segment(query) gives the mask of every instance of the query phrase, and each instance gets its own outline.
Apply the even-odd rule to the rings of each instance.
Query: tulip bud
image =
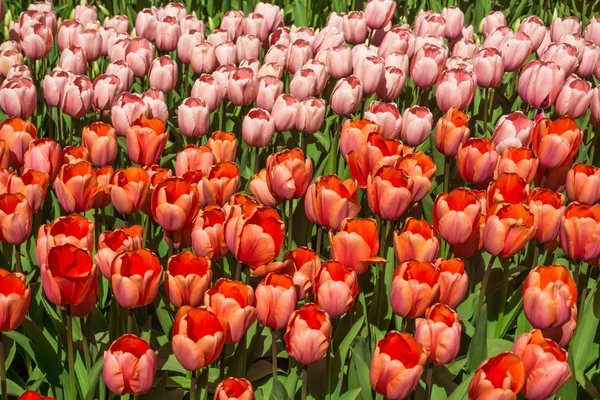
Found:
[[[426,88],[432,86],[436,81],[442,70],[446,57],[446,53],[440,48],[431,44],[426,44],[417,51],[411,62],[410,70],[410,74],[416,85],[421,88]]]
[[[10,117],[28,118],[32,116],[35,110],[37,103],[37,90],[31,78],[21,77],[15,77],[5,80],[0,86],[0,108]]]
[[[393,242],[395,255],[398,261],[402,262],[410,259],[414,259],[418,261],[432,261],[437,257],[439,250],[439,241],[435,234],[432,226],[425,220],[419,220],[409,217],[406,221],[402,232],[394,231],[394,235]]]
[[[555,106],[556,113],[561,116],[568,116],[574,119],[577,119],[584,115],[591,103],[593,93],[591,83],[572,75],[565,82],[556,99]]]
[[[581,142],[583,134],[574,120],[568,117],[562,117],[554,121],[546,118],[537,123],[533,131],[532,142],[532,147],[536,155],[540,161],[540,165],[545,168],[552,168],[566,165],[573,160]]]
[[[466,181],[477,184],[486,184],[491,181],[498,162],[499,156],[495,149],[492,141],[486,138],[480,139],[472,138],[459,146],[457,157],[457,166],[460,176]]]
[[[299,362],[304,365],[309,365],[318,361],[323,358],[329,347],[329,342],[331,338],[332,329],[329,315],[317,305],[312,303],[307,303],[297,310],[293,312],[289,320],[284,337],[287,352]]]
[[[338,261],[346,268],[354,270],[357,274],[361,275],[367,271],[369,264],[387,262],[381,257],[377,257],[379,249],[379,240],[377,232],[377,225],[376,221],[372,219],[350,218],[341,221],[340,232],[337,233],[329,232],[329,237],[331,245],[331,257],[334,261]]]
[[[178,73],[177,63],[168,56],[162,56],[162,57],[155,59],[150,66],[148,74],[148,81],[151,87],[155,88],[165,93],[168,93],[172,91],[176,85]]]
[[[467,125],[470,119],[469,116],[455,108],[450,108],[447,112],[445,116],[439,119],[436,128],[434,139],[436,147],[441,153],[447,156],[456,156],[458,152],[460,145],[466,141],[470,134],[470,131]]]
[[[152,388],[152,384],[156,371],[156,355],[149,345],[146,341],[132,334],[127,334],[122,336],[112,343],[107,351],[104,352],[104,359],[103,374],[107,387],[114,393],[118,395],[128,394],[135,395],[146,393]]]
[[[258,108],[252,108],[244,118],[242,125],[242,135],[244,142],[250,146],[259,147],[264,147],[272,141],[275,127],[274,124],[274,119],[268,111]]]
[[[219,383],[215,391],[215,400],[225,400],[242,399],[251,400],[255,398],[253,388],[250,382],[243,378],[234,378],[230,377],[225,379]]]
[[[417,105],[404,110],[401,121],[402,121],[400,133],[400,137],[403,142],[411,146],[417,146],[425,141],[425,139],[431,134],[433,116],[428,108],[419,106]]]
[[[517,356],[510,352],[505,352],[483,361],[476,370],[474,375],[469,385],[468,393],[469,399],[492,398],[516,398],[517,393],[519,393],[523,387],[525,382],[525,369],[523,363]]]
[[[113,260],[111,269],[112,277],[112,286],[115,297],[121,306],[128,309],[145,306],[154,301],[158,291],[158,288],[162,273],[162,269],[158,257],[148,249],[142,248],[136,250],[126,251],[118,254]]]
[[[362,103],[363,93],[363,87],[361,81],[356,76],[352,75],[350,77],[339,80],[332,92],[330,100],[330,104],[333,111],[340,116],[345,116],[355,112]]]
[[[192,97],[184,100],[178,108],[178,125],[184,136],[192,138],[199,138],[203,136],[208,132],[209,124],[210,111],[206,103],[201,99]]]
[[[168,135],[165,131],[165,123],[158,118],[150,119],[143,115],[134,122],[127,132],[127,148],[128,154],[132,162],[146,166],[154,164],[158,161],[167,143]]]
[[[535,108],[547,108],[553,104],[561,89],[565,78],[565,71],[557,64],[551,61],[539,61],[535,60],[528,63],[521,71],[519,78],[518,86],[519,96]]]

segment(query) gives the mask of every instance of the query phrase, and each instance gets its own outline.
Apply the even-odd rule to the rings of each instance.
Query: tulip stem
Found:
[[[291,200],[288,200],[288,222],[287,231],[288,235],[287,240],[287,250],[291,250],[293,242],[292,234],[293,220],[293,199],[289,199]]]
[[[444,192],[448,194],[449,188],[449,184],[450,166],[451,161],[450,157],[446,156],[445,157],[444,177]]]
[[[21,271],[22,273],[21,258],[21,244],[16,244],[15,247],[15,271],[20,273]]]
[[[580,298],[580,302],[579,311],[580,315],[583,316],[583,312],[586,299],[588,292],[588,286],[591,269],[591,267],[588,263],[586,271],[583,275],[583,282],[579,282],[577,279],[576,284],[577,282],[578,286],[582,287]],[[581,262],[579,262],[580,266]]]
[[[219,367],[219,381],[223,380],[225,376],[225,370],[226,354],[225,350],[227,345],[225,344],[222,349],[221,354],[220,352]]]
[[[197,370],[196,372],[195,370],[191,372],[190,392],[190,400],[195,400],[196,398],[196,386],[197,374]]]
[[[477,311],[476,318],[478,318],[480,314],[483,304],[488,283],[496,256],[492,256],[490,260],[489,264],[485,270],[481,288],[480,289],[480,294],[479,298]]]
[[[430,364],[427,369],[426,380],[426,399],[429,400],[431,399],[432,387],[433,368],[434,367]]]
[[[234,278],[234,280],[239,281],[241,278],[241,263],[238,259],[236,266]]]
[[[593,128],[592,133],[593,133],[593,137],[591,141],[591,146],[589,156],[589,163],[593,165],[594,162],[595,150],[598,140],[598,136],[600,136],[599,132]]]
[[[272,370],[273,380],[277,379],[278,366],[277,363],[277,334],[275,329],[274,328],[270,328],[271,332],[271,336],[272,342],[271,346],[272,358]]]
[[[307,365],[303,365],[302,370],[302,385],[301,396],[302,400],[306,400],[307,399],[307,395],[308,389],[307,391],[308,383],[308,372]]]
[[[323,230],[321,226],[319,225],[317,225],[317,234],[316,245],[314,250],[318,257],[320,257],[320,253],[322,241]]]
[[[8,400],[7,385],[6,369],[5,360],[4,347],[3,338],[3,334],[4,333],[0,332],[0,376],[1,382],[2,400]]]
[[[489,97],[488,99],[489,94],[491,91],[491,89],[487,89],[483,88],[484,105],[483,106],[484,116],[483,114],[484,129],[483,136],[487,135],[488,121],[488,105]]]
[[[127,308],[127,333],[129,334],[133,334],[133,322],[135,317],[134,316],[134,310],[133,308],[129,308],[128,310]]]
[[[67,334],[68,356],[68,363],[70,382],[71,398],[76,400],[77,396],[76,383],[75,379],[74,366],[74,350],[73,339],[72,318],[71,305],[67,305],[66,311],[67,327]]]
[[[89,345],[87,337],[88,330],[87,330],[85,321],[85,317],[80,317],[80,323],[82,335],[82,341],[84,357],[85,367],[86,365],[86,371],[90,372],[89,371],[91,367],[91,360],[89,348]]]
[[[506,302],[508,293],[508,287],[510,276],[510,262],[504,258],[500,258],[503,269],[503,287],[501,295],[500,311],[496,328],[496,337],[500,338],[502,331],[502,325],[504,317],[505,311]]]

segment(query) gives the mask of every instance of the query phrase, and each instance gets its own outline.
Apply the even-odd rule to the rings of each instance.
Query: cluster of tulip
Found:
[[[586,79],[600,76],[600,18],[591,19],[583,31],[577,17],[555,18],[548,29],[540,18],[531,15],[511,30],[503,13],[491,11],[482,21],[483,43],[474,40],[474,30],[458,7],[419,12],[411,26],[391,24],[397,4],[392,0],[368,0],[364,10],[330,15],[325,28],[286,27],[279,6],[260,2],[248,16],[237,10],[225,12],[218,28],[206,35],[205,24],[178,2],[139,11],[133,32],[127,15],[107,16],[101,25],[97,6],[77,5],[71,19],[60,21],[49,2],[34,3],[8,26],[9,39],[0,45],[0,108],[8,116],[0,125],[0,241],[14,246],[14,270],[0,269],[0,370],[3,399],[8,397],[2,333],[17,330],[27,317],[38,272],[45,299],[67,312],[69,387],[63,398],[80,398],[74,374],[73,317],[83,318],[104,307],[111,308],[107,319],[127,320],[104,345],[103,380],[115,395],[148,393],[153,387],[158,363],[153,341],[141,337],[153,331],[151,318],[137,326],[136,308],[156,307],[162,296],[172,314],[169,349],[184,370],[191,371],[190,399],[196,399],[196,374],[219,360],[220,376],[214,399],[254,399],[254,389],[250,380],[226,376],[226,346],[244,346],[255,321],[271,330],[273,380],[278,380],[278,331],[282,329],[286,352],[303,366],[302,395],[307,396],[307,366],[331,357],[335,320],[347,314],[352,323],[362,314],[371,347],[369,378],[373,390],[391,399],[404,399],[414,391],[427,368],[426,389],[431,396],[432,368],[453,362],[461,350],[462,323],[473,316],[476,328],[485,323],[486,291],[496,260],[505,274],[497,326],[504,334],[509,280],[521,279],[522,265],[529,271],[522,286],[522,310],[533,331],[511,336],[512,349],[482,361],[469,382],[468,398],[549,398],[572,377],[567,350],[586,300],[592,267],[600,262],[600,168],[594,166],[597,133],[583,151],[584,132],[575,120],[588,115],[592,125],[600,127],[600,89]],[[496,91],[506,74],[513,91],[528,108],[498,117],[491,135],[487,129]],[[472,137],[467,112],[478,90],[484,94],[482,136]],[[46,75],[30,69],[25,60],[45,62],[55,45],[61,51],[57,66]],[[557,248],[574,263],[573,274],[566,266],[545,264]],[[48,108],[46,130],[28,120],[41,111],[38,90]],[[295,240],[294,213],[311,222],[304,238]],[[37,267],[22,268],[22,249],[33,243]],[[465,319],[456,310],[467,297],[479,303]],[[48,198],[56,199],[61,217],[51,218]],[[401,95],[407,84],[416,88],[416,102]],[[486,253],[480,287],[475,264]],[[106,230],[106,214],[125,225]],[[362,287],[372,285],[368,310]],[[553,106],[557,119],[546,118],[543,110]],[[41,399],[35,392],[25,392],[20,399]],[[427,109],[434,86],[436,110]],[[90,356],[85,339],[83,353],[89,370]],[[459,177],[452,179],[451,165],[455,164]],[[160,256],[159,241],[169,248]],[[78,120],[86,121],[77,133]]]

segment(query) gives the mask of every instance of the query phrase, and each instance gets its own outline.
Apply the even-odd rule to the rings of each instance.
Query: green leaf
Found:
[[[288,397],[286,389],[284,385],[277,379],[275,379],[274,381],[273,379],[273,384],[271,393],[270,400],[288,400]],[[299,366],[300,370],[303,366]]]
[[[468,351],[468,370],[472,372],[478,367],[481,362],[487,358],[487,304],[484,304],[478,317],[475,332],[470,344]]]
[[[89,372],[88,379],[88,385],[90,389],[88,391],[85,398],[87,400],[94,400],[95,389],[99,381],[103,371],[104,360],[101,356],[93,365]]]
[[[350,348],[353,355],[351,365],[355,370],[358,381],[359,387],[366,388],[370,388],[369,371],[369,362],[366,358],[370,358],[368,349],[368,345],[366,341],[363,337],[357,337],[354,346]],[[371,390],[364,390],[360,392],[362,400],[371,400],[373,399]],[[349,389],[355,389],[351,387],[349,382]]]
[[[362,388],[357,388],[348,391],[343,395],[337,398],[340,400],[354,400],[358,398],[362,390]]]
[[[461,383],[452,393],[448,398],[448,400],[466,400],[467,398],[468,389],[470,382],[473,377],[474,373],[472,373],[465,377]]]
[[[584,305],[583,310],[580,310],[579,322],[573,338],[570,344],[569,349],[574,361],[575,371],[586,371],[598,358],[600,346],[594,339],[598,330],[599,320],[594,313],[592,305],[595,291],[598,283],[594,282],[593,286],[590,291]]]
[[[577,385],[576,374],[573,374],[567,382],[561,388],[556,395],[555,400],[577,400]],[[569,357],[568,362],[571,369],[573,371],[575,367],[573,361],[573,357]]]

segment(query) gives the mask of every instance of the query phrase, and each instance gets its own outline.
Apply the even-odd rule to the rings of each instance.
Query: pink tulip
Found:
[[[540,46],[546,34],[546,28],[543,21],[538,17],[533,15],[524,19],[521,23],[517,32],[521,32],[527,35],[530,39],[532,43],[532,52],[535,52]]]
[[[479,45],[472,40],[463,38],[455,42],[452,48],[452,55],[467,58],[473,58],[479,49]]]
[[[196,80],[191,90],[191,96],[203,100],[208,108],[209,112],[216,110],[222,101],[220,88],[216,80],[213,76],[206,74],[202,74],[199,79]]]
[[[198,138],[204,136],[208,132],[210,111],[204,100],[196,98],[186,98],[181,104],[178,109],[178,125],[184,136],[189,137]]]
[[[128,33],[131,27],[127,15],[115,15],[111,17],[105,17],[103,24],[104,29],[113,29],[119,33]]]
[[[85,54],[85,59],[89,62],[93,62],[99,59],[101,55],[102,51],[102,38],[100,34],[97,30],[93,29],[86,29],[84,32],[76,36],[76,45],[82,48]]]
[[[410,74],[416,85],[421,88],[429,87],[435,83],[442,70],[446,55],[444,51],[435,45],[425,44],[422,48],[418,50],[412,60],[410,70]]]
[[[519,148],[528,146],[531,142],[531,135],[533,128],[533,122],[526,115],[519,111],[512,112],[514,113],[501,116],[498,120],[494,129],[492,139],[499,154],[503,154],[505,149],[512,147]]]
[[[227,87],[227,96],[234,105],[247,105],[254,101],[256,97],[258,89],[258,82],[254,73],[250,68],[239,68],[232,74],[228,80]]]
[[[436,85],[436,101],[439,107],[443,112],[447,112],[452,107],[456,108],[460,110],[465,110],[470,104],[473,98],[475,90],[475,81],[474,74],[468,72],[464,69],[460,68],[445,70],[439,76]]]
[[[90,155],[90,159],[93,164],[100,167],[114,163],[118,154],[118,145],[114,128],[107,124],[100,122],[96,122],[87,127],[84,128],[82,134],[82,142]]]
[[[119,136],[125,136],[133,123],[143,115],[149,115],[149,109],[140,96],[136,94],[128,93],[121,93],[116,99],[111,110],[112,124]]]
[[[312,69],[302,68],[295,73],[292,79],[289,84],[289,93],[301,101],[310,96],[316,95],[317,89],[317,77],[315,73]]]
[[[167,55],[166,55],[154,60],[150,66],[148,74],[148,81],[151,87],[155,88],[165,93],[170,93],[175,87],[177,82],[178,72],[177,63]]]
[[[358,11],[352,11],[344,16],[342,24],[342,29],[344,36],[346,42],[353,45],[364,43],[367,37],[368,32],[367,23],[366,17],[364,12]]]
[[[113,342],[104,354],[103,375],[105,383],[110,390],[118,395],[129,394],[131,396],[146,393],[152,388],[152,383],[155,376],[157,359],[156,354],[145,340],[131,334],[126,334]]]
[[[381,100],[392,101],[398,97],[403,91],[406,80],[406,73],[399,68],[391,66],[385,68],[383,77],[380,81],[380,85],[377,89],[377,95]]]
[[[461,36],[464,23],[464,14],[460,8],[451,6],[442,10],[441,15],[445,20],[446,22],[444,33],[446,38],[451,39],[455,39]]]
[[[141,37],[130,40],[126,47],[125,51],[124,58],[136,77],[140,78],[145,76],[147,74],[153,59],[154,53],[154,48],[148,40],[142,37]]]
[[[235,40],[238,36],[242,35],[244,30],[243,23],[244,15],[242,11],[236,10],[228,10],[224,15],[221,21],[220,28],[227,31],[231,40]]]
[[[368,95],[375,93],[380,84],[380,83],[384,76],[384,70],[385,66],[382,58],[378,56],[367,56],[359,59],[354,68],[354,74],[362,83],[364,93]]]
[[[260,39],[253,35],[250,34],[246,35],[242,35],[237,38],[235,47],[236,51],[237,59],[242,60],[248,58],[260,58],[262,45]]]
[[[280,7],[273,4],[262,2],[258,2],[255,7],[254,12],[260,14],[265,18],[268,32],[271,32],[278,27],[283,24]]]
[[[382,134],[385,139],[395,139],[399,137],[401,128],[402,118],[395,103],[384,103],[376,101],[373,101],[365,112],[365,118],[377,123],[382,128]]]
[[[288,47],[284,46],[280,44],[277,44],[270,47],[264,57],[263,64],[268,64],[273,63],[279,66],[284,67],[286,63],[286,60],[288,52]]]
[[[294,127],[296,123],[297,112],[299,105],[297,98],[289,94],[281,94],[275,101],[272,108],[272,114],[274,121],[274,126],[277,131],[288,131]],[[323,109],[325,105],[323,101]],[[324,111],[323,116],[324,118]]]
[[[264,325],[272,329],[280,329],[286,326],[290,317],[296,306],[297,300],[297,290],[291,277],[287,275],[278,275],[274,273],[270,273],[266,277],[257,287],[255,294],[256,296],[256,307],[258,320]]]
[[[236,56],[236,47],[234,43],[230,41],[226,41],[215,46],[215,55],[218,65],[235,64],[238,60]]]
[[[62,163],[62,159],[61,155],[62,151],[60,145],[50,138],[36,139],[30,143],[28,148],[23,155],[23,168],[30,168],[42,172],[47,173],[50,178],[52,182],[57,175]]]
[[[127,46],[128,46],[132,39],[128,35],[122,34],[117,34],[112,36],[107,39],[107,51],[110,61],[113,62],[120,60],[125,60]]]
[[[577,119],[585,114],[591,104],[593,92],[592,87],[590,82],[579,78],[575,75],[571,75],[566,80],[556,99],[555,106],[556,113],[561,116],[568,116],[574,119]]]
[[[457,157],[457,168],[460,175],[463,180],[480,185],[489,183],[492,179],[499,157],[499,155],[495,149],[494,143],[490,139],[484,138],[471,138],[459,146]]]
[[[497,27],[502,26],[506,26],[507,22],[506,18],[502,12],[496,11],[490,11],[487,16],[483,18],[482,23],[482,30],[483,36],[487,38]]]
[[[28,118],[33,115],[36,107],[37,99],[37,91],[31,78],[17,77],[15,78],[5,80],[0,86],[0,107],[8,116],[13,117]]]
[[[312,59],[313,52],[312,48],[309,42],[302,39],[298,39],[292,43],[288,51],[286,61],[286,68],[290,73],[294,73],[300,69],[311,57]]]
[[[243,19],[243,26],[245,34],[251,34],[259,38],[262,43],[266,42],[268,38],[269,30],[268,22],[262,14],[255,12],[251,13]]]
[[[344,43],[344,35],[341,31],[334,27],[326,27],[321,29],[315,37],[311,45],[315,55],[321,51],[328,50]]]
[[[415,340],[421,344],[428,355],[428,360],[436,365],[444,365],[455,359],[458,354],[460,346],[461,327],[458,314],[446,305],[439,303],[429,308],[426,313],[424,318],[417,318],[415,322]]]
[[[350,77],[344,78],[338,81],[332,92],[330,102],[331,108],[337,115],[344,116],[355,112],[362,103],[363,89],[361,81],[355,76],[351,75]]]
[[[77,46],[72,46],[62,51],[60,58],[60,63],[59,65],[62,70],[67,70],[76,75],[85,75],[87,68],[87,62],[85,54],[82,48]]]
[[[494,48],[484,48],[477,52],[473,60],[474,70],[478,86],[486,88],[497,86],[501,81],[504,74],[504,66],[502,53],[498,50]]]
[[[91,107],[94,95],[93,85],[85,75],[74,76],[72,80],[67,81],[64,87],[64,92],[60,107],[63,112],[68,115],[75,118],[82,118],[88,112]]]
[[[107,66],[105,74],[108,75],[113,75],[119,78],[119,94],[130,90],[132,86],[134,77],[134,73],[128,65],[125,60],[119,60],[112,63]],[[112,102],[111,105],[112,108]]]
[[[396,8],[396,3],[392,0],[369,0],[366,5],[365,10],[365,14],[367,22],[367,26],[372,29],[379,29],[385,27],[391,20]]]
[[[565,18],[555,18],[552,22],[550,32],[552,42],[558,43],[561,37],[565,34],[579,34],[581,31],[581,22],[574,16],[570,16]]]
[[[121,80],[115,75],[100,75],[93,81],[93,88],[94,94],[92,102],[93,106],[98,112],[109,111],[113,104],[115,99],[121,92]]]
[[[426,138],[430,135],[433,121],[433,115],[427,108],[416,105],[405,110],[402,114],[400,132],[400,137],[403,142],[411,146],[417,146],[425,141]]]
[[[268,111],[258,108],[252,108],[244,118],[242,125],[242,136],[245,143],[250,146],[259,147],[263,147],[272,141],[274,133],[274,119]]]
[[[519,97],[536,108],[546,108],[552,105],[555,101],[563,85],[565,78],[565,72],[562,67],[555,63],[550,61],[541,61],[535,60],[530,62],[522,69],[519,77],[518,86]]]
[[[429,262],[419,262],[415,260],[409,260],[403,262],[394,270],[390,298],[390,304],[395,314],[405,317],[415,318],[424,314],[427,308],[436,303],[439,298],[439,271]]]
[[[82,24],[78,20],[72,19],[74,20],[67,20],[62,22],[57,35],[57,42],[59,50],[62,51],[71,46],[76,44],[76,39],[79,34],[83,33],[84,28]]]
[[[401,27],[396,27],[386,33],[377,51],[378,55],[385,58],[390,54],[394,52],[401,51],[411,58],[414,54],[415,50],[415,34],[409,29]]]
[[[155,42],[158,49],[162,51],[168,52],[176,50],[179,38],[181,35],[181,28],[176,18],[169,16],[165,16],[157,22],[155,33]]]
[[[20,67],[24,62],[23,58],[23,54],[19,50],[13,49],[7,49],[5,50],[0,50],[0,75],[6,77],[10,68],[15,65]]]
[[[187,65],[191,64],[192,53],[192,49],[197,45],[204,41],[204,35],[202,32],[192,29],[182,34],[178,42],[177,49],[177,56],[181,62]]]
[[[331,318],[336,318],[341,316],[351,309],[358,293],[358,284],[356,272],[352,269],[346,268],[340,263],[336,261],[328,261],[322,265],[320,269],[315,273],[315,301],[322,309],[328,313]]]
[[[208,42],[204,42],[197,44],[191,50],[191,65],[194,72],[199,74],[206,73],[210,73],[217,67],[217,63],[214,46]]]
[[[23,51],[24,55],[33,60],[38,60],[44,58],[48,53],[52,44],[53,39],[53,35],[50,29],[44,23],[35,23],[26,27],[22,26],[20,30],[22,51]]]

